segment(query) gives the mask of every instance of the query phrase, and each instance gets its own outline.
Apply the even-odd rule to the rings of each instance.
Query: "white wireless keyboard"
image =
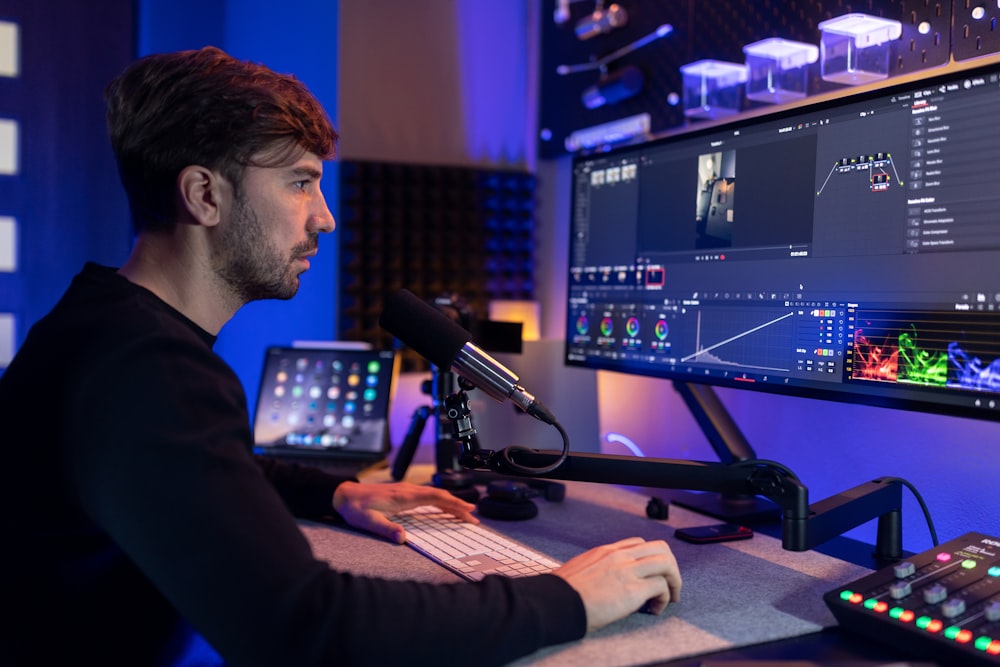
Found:
[[[519,577],[548,572],[558,567],[560,563],[486,527],[465,522],[432,506],[424,506],[396,514],[393,519],[405,527],[409,546],[468,580],[477,581],[490,574],[498,574],[510,577]]]

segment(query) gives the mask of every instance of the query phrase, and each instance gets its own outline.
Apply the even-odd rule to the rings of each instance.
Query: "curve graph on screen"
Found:
[[[780,372],[790,372],[794,364],[792,352],[787,345],[787,340],[794,340],[794,311],[749,309],[743,311],[702,309],[698,311],[696,318],[694,352],[681,358],[681,362],[725,366],[753,371]]]

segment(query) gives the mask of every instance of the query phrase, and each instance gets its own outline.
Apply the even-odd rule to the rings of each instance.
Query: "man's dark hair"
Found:
[[[217,48],[207,47],[197,50],[151,55],[137,60],[108,85],[106,92],[108,130],[136,231],[168,226],[174,218],[176,176],[187,166],[198,165],[218,171],[238,190],[246,166],[278,166],[301,151],[311,152],[325,159],[333,159],[338,136],[322,106],[300,81],[257,64],[237,60]]]

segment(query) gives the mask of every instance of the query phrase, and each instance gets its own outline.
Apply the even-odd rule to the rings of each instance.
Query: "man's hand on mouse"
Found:
[[[591,549],[571,559],[553,572],[566,580],[581,596],[586,611],[588,631],[595,630],[624,617],[640,609],[655,614],[661,613],[669,603],[679,601],[682,584],[682,580],[676,560],[669,546],[663,540],[647,541],[637,536]]]

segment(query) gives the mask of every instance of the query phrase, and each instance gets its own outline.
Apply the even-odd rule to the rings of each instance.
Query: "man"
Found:
[[[320,189],[323,160],[332,158],[337,135],[317,101],[297,80],[209,49],[146,57],[131,65],[107,90],[109,131],[137,234],[133,251],[119,270],[87,264],[49,315],[36,324],[0,381],[0,417],[8,442],[3,492],[2,604],[6,607],[0,661],[6,664],[182,664],[201,639],[231,665],[382,664],[444,662],[504,663],[546,645],[571,640],[635,611],[647,601],[657,613],[678,596],[682,581],[667,545],[633,538],[585,552],[552,574],[516,580],[493,576],[477,584],[436,585],[349,576],[315,559],[294,518],[328,516],[400,543],[405,531],[388,517],[403,509],[431,503],[470,522],[472,506],[438,489],[407,484],[360,484],[308,468],[254,460],[244,392],[232,370],[211,350],[219,330],[241,306],[255,299],[292,297],[317,248],[318,233],[332,231],[335,223]]]

